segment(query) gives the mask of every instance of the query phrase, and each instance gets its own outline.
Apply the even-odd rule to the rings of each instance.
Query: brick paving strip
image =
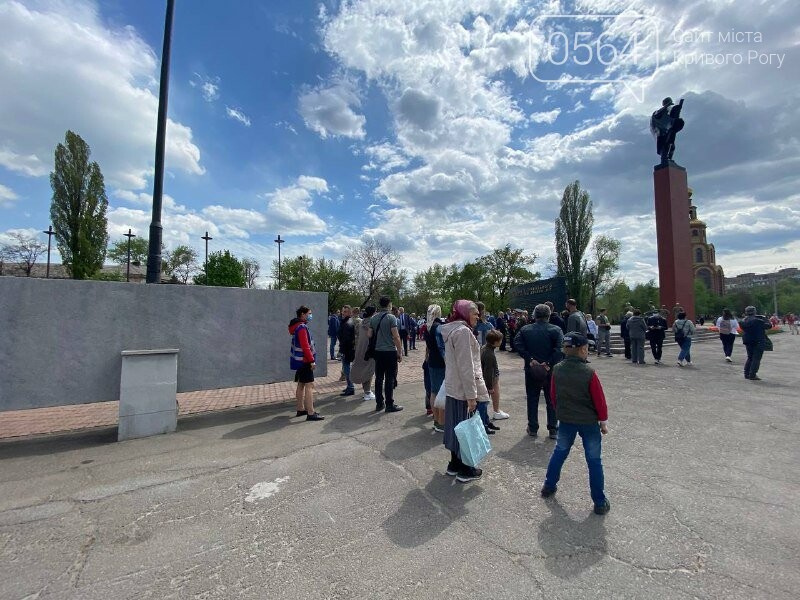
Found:
[[[119,401],[109,401],[84,404],[35,409],[0,412],[0,439],[56,433],[93,428],[114,426],[118,424]],[[296,383],[292,381],[249,386],[178,393],[179,417],[246,406],[271,405],[294,401]],[[424,341],[400,364],[398,379],[401,384],[421,382],[423,377],[421,366],[424,356]],[[344,383],[339,381],[340,371],[339,362],[329,361],[328,369],[331,374],[315,380],[316,400],[338,395],[343,389]],[[360,385],[356,385],[356,394],[361,393]]]

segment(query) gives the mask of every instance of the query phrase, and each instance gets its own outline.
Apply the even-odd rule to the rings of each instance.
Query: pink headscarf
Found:
[[[477,308],[477,305],[473,301],[461,299],[463,300],[457,300],[453,305],[451,313],[449,317],[450,322],[458,320],[465,321],[469,321],[470,313],[473,308]]]

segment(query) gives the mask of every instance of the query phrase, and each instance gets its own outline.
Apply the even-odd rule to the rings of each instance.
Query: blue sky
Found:
[[[533,2],[514,0],[295,1],[291,2],[177,0],[171,64],[164,240],[169,247],[188,243],[200,250],[206,229],[214,238],[209,247],[259,259],[265,274],[277,254],[273,238],[281,233],[285,256],[303,253],[341,260],[363,236],[375,237],[399,250],[403,267],[413,272],[435,263],[465,262],[507,242],[537,254],[537,268],[547,274],[553,256],[553,223],[564,186],[578,178],[595,201],[595,234],[608,233],[623,240],[622,272],[631,283],[657,277],[651,169],[657,161],[647,119],[664,96],[685,97],[686,132],[679,139],[676,159],[688,169],[690,187],[727,275],[797,264],[800,251],[798,120],[800,10],[794,2],[623,1]],[[51,193],[48,178],[55,146],[71,128],[90,144],[107,180],[110,238],[117,239],[129,228],[145,236],[149,225],[159,69],[165,1],[0,0],[0,207],[0,236],[19,229],[33,234],[47,228]],[[637,54],[625,60],[623,51],[635,36]],[[605,63],[594,53],[605,41]]]

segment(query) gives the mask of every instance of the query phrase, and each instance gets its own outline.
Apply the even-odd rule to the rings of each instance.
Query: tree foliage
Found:
[[[208,268],[207,273],[202,273],[194,277],[194,283],[200,285],[204,285],[226,287],[245,287],[245,278],[244,269],[241,261],[240,261],[227,250],[214,252],[208,256]]]
[[[620,241],[609,236],[601,235],[596,238],[592,245],[590,260],[585,275],[585,279],[588,295],[589,313],[596,315],[596,304],[597,296],[604,293],[615,277],[619,269],[619,261],[621,249]]]
[[[241,261],[243,266],[245,281],[245,287],[252,289],[256,287],[256,280],[260,272],[260,263],[254,258],[246,258]]]
[[[51,217],[58,249],[61,254],[63,263],[74,279],[84,279],[96,273],[103,265],[108,240],[106,212],[108,204],[101,170],[97,163],[90,161],[91,152],[87,143],[78,135],[71,131],[66,131],[64,143],[56,146],[54,171],[50,175],[50,181],[53,192],[51,207]]]
[[[106,257],[115,263],[122,265],[127,265],[128,240],[127,236],[112,243],[107,250]],[[130,259],[132,263],[137,261],[142,265],[146,265],[148,254],[148,240],[145,238],[136,237],[130,239],[130,246],[131,252]]]
[[[577,180],[566,186],[562,197],[560,213],[555,222],[555,243],[557,267],[557,275],[566,277],[567,287],[569,295],[577,301],[579,306],[583,305],[584,274],[586,269],[586,264],[583,258],[592,236],[593,221],[592,204],[587,191],[581,189],[579,181]]]
[[[328,293],[328,312],[332,311],[350,301],[352,294],[351,286],[352,278],[348,270],[346,260],[340,263],[322,258],[314,259],[304,255],[284,258],[281,263],[281,287],[285,290],[304,290]],[[278,270],[278,261],[273,261],[271,276],[277,282]]]
[[[20,232],[11,232],[6,235],[12,239],[11,243],[4,245],[0,250],[0,263],[8,262],[20,264],[27,277],[30,277],[33,268],[40,254],[46,251],[47,245],[34,237],[30,237]],[[0,274],[2,274],[2,267],[0,267]]]
[[[162,264],[162,271],[169,276],[173,276],[179,281],[184,284],[188,283],[189,279],[199,270],[197,251],[192,247],[185,245],[179,245],[174,250],[165,252]]]

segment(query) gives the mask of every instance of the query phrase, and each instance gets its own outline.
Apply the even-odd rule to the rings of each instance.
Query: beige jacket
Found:
[[[460,400],[477,399],[483,401],[489,397],[482,373],[480,354],[480,346],[468,325],[463,321],[456,321],[439,326],[445,346],[445,386],[447,395]]]

